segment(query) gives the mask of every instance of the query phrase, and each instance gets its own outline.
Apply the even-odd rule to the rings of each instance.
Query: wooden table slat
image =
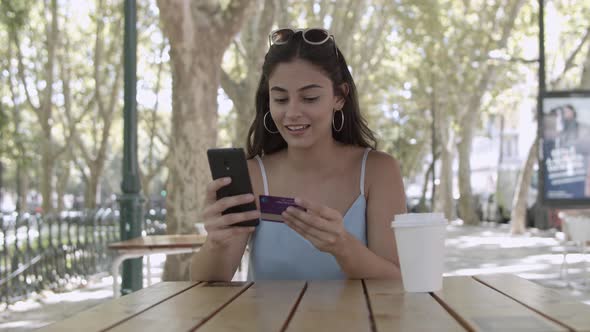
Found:
[[[260,281],[255,283],[236,299],[197,330],[199,332],[215,331],[215,332],[238,331],[250,331],[254,332],[263,331],[280,331],[296,303],[305,285],[305,281]]]
[[[477,331],[568,331],[565,327],[561,326],[491,288],[470,277],[452,277],[443,279],[443,290],[434,293],[446,306]]]
[[[577,331],[590,331],[590,306],[583,303],[571,296],[561,293],[556,290],[545,287],[514,275],[507,275],[489,275],[475,276],[476,279],[539,312]]]
[[[287,327],[286,331],[338,331],[342,332],[351,331],[358,332],[367,331],[371,331],[370,315],[364,293],[361,280],[342,280],[340,281],[309,281],[307,288],[290,322]]]
[[[217,283],[163,282],[120,298],[109,301],[65,320],[41,329],[40,331],[157,331],[285,331],[369,331],[373,332],[394,331],[460,331],[464,329],[471,331],[590,331],[590,307],[572,297],[511,275],[494,275],[471,277],[456,276],[444,278],[442,291],[431,293],[405,293],[400,281],[354,280],[313,281],[260,281],[256,283],[232,282]]]
[[[50,325],[37,331],[45,332],[58,331],[99,331],[114,325],[155,305],[198,284],[195,282],[161,282],[149,288],[143,289],[120,298],[115,299],[99,305],[69,318]]]
[[[117,326],[108,331],[123,331],[127,332],[140,331],[155,331],[159,332],[168,331],[188,331],[193,329],[209,319],[227,304],[251,285],[251,283],[237,283],[226,282],[222,283],[203,283],[180,294],[159,305],[149,309]]]
[[[365,283],[369,297],[377,331],[466,331],[429,293],[404,293],[403,286],[401,280],[366,280]]]

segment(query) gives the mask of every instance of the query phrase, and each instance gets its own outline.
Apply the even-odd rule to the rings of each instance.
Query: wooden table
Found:
[[[108,245],[109,249],[116,251],[116,255],[111,266],[111,271],[113,278],[113,292],[115,298],[120,295],[118,279],[119,273],[119,268],[122,262],[127,259],[143,257],[147,255],[148,259],[147,276],[148,286],[151,286],[151,271],[149,261],[149,255],[161,253],[166,254],[175,254],[190,253],[195,251],[202,246],[206,239],[206,235],[190,234],[192,235],[160,235],[144,236],[124,241],[112,243]]]
[[[512,275],[494,275],[474,277],[445,277],[442,291],[434,293],[404,293],[401,281],[350,280],[346,281],[276,281],[213,283],[164,282],[103,304],[65,320],[46,327],[43,331],[231,331],[426,331],[590,331],[590,307],[558,292]]]

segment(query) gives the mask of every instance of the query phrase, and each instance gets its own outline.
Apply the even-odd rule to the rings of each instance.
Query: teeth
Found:
[[[298,126],[288,126],[286,127],[290,130],[297,131],[295,130],[300,130],[304,129],[308,127],[308,125],[302,125]]]

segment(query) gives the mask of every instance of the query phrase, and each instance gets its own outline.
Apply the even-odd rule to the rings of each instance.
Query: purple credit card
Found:
[[[293,198],[273,196],[261,195],[260,194],[259,199],[261,215],[261,219],[264,220],[278,222],[283,222],[283,219],[281,215],[289,206],[293,206],[300,209],[305,211],[305,209],[301,207],[296,204]]]

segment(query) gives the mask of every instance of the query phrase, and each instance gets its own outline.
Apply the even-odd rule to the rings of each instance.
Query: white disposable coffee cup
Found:
[[[406,292],[434,292],[442,289],[442,277],[444,264],[445,250],[445,239],[447,222],[442,213],[413,213],[409,214],[397,215],[391,225],[395,232],[397,249],[404,288]]]

